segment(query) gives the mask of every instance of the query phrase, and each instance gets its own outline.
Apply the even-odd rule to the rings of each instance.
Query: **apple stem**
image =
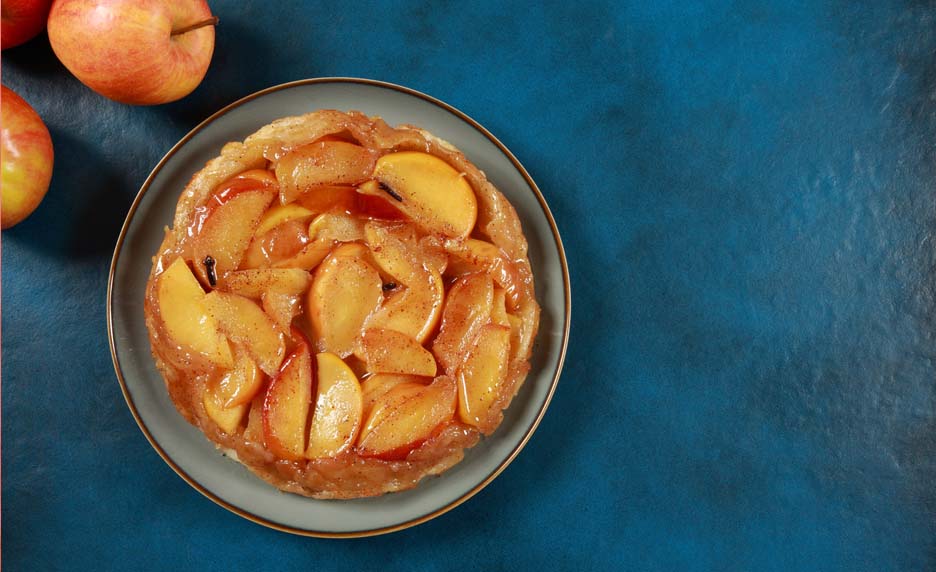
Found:
[[[211,18],[171,31],[171,36],[179,35],[207,26],[216,26],[220,19],[216,16],[212,16]]]

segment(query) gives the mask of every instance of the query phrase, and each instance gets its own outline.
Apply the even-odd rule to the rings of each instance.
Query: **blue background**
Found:
[[[2,563],[7,570],[97,569],[263,570],[282,565],[306,569],[898,570],[936,570],[936,162],[936,9],[925,2],[780,2],[776,3],[580,2],[536,6],[523,2],[467,3],[268,3],[213,0],[220,22],[214,59],[202,86],[179,103],[138,109],[108,101],[85,88],[56,61],[45,36],[3,54],[3,82],[24,96],[47,121],[56,147],[52,189],[33,217],[3,235]],[[217,507],[179,479],[148,445],[127,409],[112,370],[105,328],[105,291],[109,258],[128,205],[151,168],[180,137],[215,110],[253,91],[286,81],[330,74],[367,77],[404,84],[449,102],[481,122],[510,147],[540,184],[563,233],[573,281],[573,326],[566,368],[551,408],[530,444],[501,477],[466,504],[427,524],[384,537],[345,541],[299,538],[263,528]]]

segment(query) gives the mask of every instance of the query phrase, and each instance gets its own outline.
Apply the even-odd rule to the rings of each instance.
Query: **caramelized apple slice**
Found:
[[[229,273],[220,284],[218,288],[243,296],[253,298],[259,298],[266,292],[272,290],[288,294],[301,294],[309,287],[310,277],[308,271],[292,268],[278,269],[262,268],[258,269],[241,270]]]
[[[274,375],[279,369],[285,353],[285,342],[284,335],[256,303],[244,297],[215,290],[206,296],[204,304],[208,313],[218,324],[221,330],[232,340],[243,345],[260,368],[269,375]]]
[[[316,214],[331,212],[348,212],[356,210],[357,193],[354,187],[334,185],[321,185],[312,187],[303,193],[296,199],[296,203]]]
[[[324,213],[313,219],[308,228],[308,236],[312,239],[330,240],[337,242],[351,242],[364,239],[364,223],[361,219],[342,214]]]
[[[413,282],[407,288],[393,292],[367,322],[366,327],[394,330],[414,338],[418,343],[423,343],[434,330],[441,314],[442,303],[444,298],[444,287],[440,276],[434,272],[425,274],[422,282]]]
[[[227,371],[212,384],[208,385],[209,389],[215,393],[221,406],[226,409],[250,402],[259,391],[263,383],[263,377],[259,369],[246,350],[237,345],[235,352],[235,361],[234,368]]]
[[[436,362],[432,354],[411,337],[393,330],[372,328],[365,331],[361,343],[361,353],[369,371],[377,373],[391,373],[408,374],[431,377],[436,375],[437,367]]]
[[[507,316],[510,328],[510,361],[513,362],[517,359],[521,346],[521,342],[523,323],[522,319],[518,316],[511,314]]]
[[[385,272],[375,260],[370,250],[363,244],[356,242],[350,242],[346,243],[342,243],[335,247],[332,251],[330,255],[334,257],[347,257],[358,258],[362,260],[378,271],[383,284],[393,286],[388,290],[394,290],[397,284],[396,279]]]
[[[193,353],[206,359],[211,363],[226,368],[231,368],[234,362],[228,342],[219,331],[217,324],[208,314],[204,306],[205,294],[183,258],[177,258],[157,277],[157,300],[160,318],[170,339],[184,351]]]
[[[214,260],[214,276],[219,278],[238,267],[242,260],[265,210],[275,197],[275,189],[261,186],[258,190],[241,191],[222,204],[213,208],[197,230],[191,246],[191,252],[197,271],[204,284],[213,284],[205,265],[205,260],[209,257]]]
[[[407,285],[411,282],[416,281],[425,273],[425,269],[415,253],[398,234],[400,230],[394,231],[394,226],[370,222],[365,225],[365,239],[373,257],[382,270],[403,284]]]
[[[490,324],[482,328],[478,336],[477,342],[457,375],[459,390],[458,411],[460,419],[464,422],[476,426],[485,434],[490,434],[496,427],[499,421],[498,417],[499,411],[493,411],[492,406],[496,400],[507,373],[510,336],[510,330],[502,326]]]
[[[305,343],[300,342],[296,349],[284,363],[282,368],[269,384],[263,405],[263,432],[266,445],[275,456],[290,460],[302,460],[305,447],[306,425],[311,400],[312,384],[312,364],[310,351]]]
[[[504,252],[496,246],[486,241],[468,238],[464,240],[446,240],[444,244],[446,251],[450,253],[456,261],[449,270],[454,270],[457,265],[465,265],[476,271],[482,271],[490,273],[497,285],[505,289],[508,309],[516,309],[519,302],[520,290],[520,279],[517,269]]]
[[[293,149],[277,161],[275,168],[276,177],[280,185],[280,200],[282,204],[289,204],[305,191],[317,185],[351,185],[359,183],[369,178],[374,168],[375,152],[350,142],[320,140]]]
[[[376,397],[367,414],[358,438],[358,444],[379,424],[387,418],[392,412],[396,410],[406,401],[422,392],[429,384],[413,382],[404,382],[397,385]]]
[[[242,436],[248,441],[258,444],[264,444],[263,413],[263,405],[265,398],[266,390],[262,389],[254,398],[250,403],[249,407],[246,427]]]
[[[405,283],[408,275],[419,273],[424,269],[433,270],[441,275],[445,270],[448,263],[448,256],[441,241],[429,236],[420,238],[415,226],[411,223],[399,222],[371,221],[364,225],[364,238],[369,246],[379,253],[380,265],[385,265],[388,273],[396,272],[395,276]]]
[[[412,375],[402,374],[374,373],[361,382],[363,418],[367,418],[372,409],[375,402],[385,394],[395,387],[404,383],[408,383],[418,385],[425,385],[427,378]]]
[[[510,328],[510,323],[508,318],[508,314],[506,308],[506,292],[503,288],[495,287],[493,293],[493,297],[491,311],[491,317],[492,323]]]
[[[332,257],[337,257],[342,256],[362,259],[376,268],[376,263],[365,245],[355,242],[339,244],[332,252]]]
[[[449,261],[449,256],[440,243],[433,237],[426,236],[418,240],[417,247],[421,258],[426,266],[441,275],[445,273],[447,269]]]
[[[318,385],[313,414],[310,427],[309,443],[304,456],[310,459],[333,457],[348,449],[354,442],[361,424],[362,414],[362,393],[360,384],[353,372],[339,357],[331,353],[321,353],[316,356]]]
[[[359,258],[344,256],[330,256],[317,270],[307,297],[306,308],[313,330],[316,346],[319,350],[332,352],[344,358],[354,351],[364,324],[368,317],[378,306],[382,298],[382,283],[379,275],[375,269]]]
[[[284,222],[261,234],[255,235],[251,242],[239,267],[241,269],[255,269],[269,267],[296,256],[310,241],[306,233],[308,225],[307,221],[300,219],[292,219]]]
[[[442,324],[431,349],[447,373],[452,374],[465,358],[470,348],[482,327],[489,322],[491,318],[494,287],[492,279],[485,273],[474,273],[458,279],[449,291],[442,314]]]
[[[435,327],[441,314],[442,303],[444,298],[444,287],[440,275],[434,270],[419,262],[413,250],[387,226],[371,223],[365,224],[365,234],[372,256],[384,272],[407,288],[395,289],[368,323],[368,327],[394,330],[413,337],[420,343],[424,342]]]
[[[477,203],[473,190],[462,174],[441,159],[425,153],[407,151],[384,155],[376,163],[374,174],[377,184],[366,184],[359,187],[359,192],[386,197],[397,208],[431,234],[440,234],[452,237],[466,237],[474,227],[477,217]]]
[[[300,310],[299,296],[286,292],[281,292],[275,289],[271,289],[262,295],[262,306],[264,310],[282,331],[289,331],[291,327],[293,319],[299,314]]]
[[[333,247],[333,242],[329,240],[314,240],[303,247],[298,253],[291,257],[275,263],[273,267],[280,268],[296,268],[308,271],[315,269],[325,258]]]
[[[300,205],[293,203],[283,205],[277,205],[269,209],[263,216],[258,227],[255,232],[256,237],[262,235],[276,227],[291,220],[303,220],[311,217],[316,213]]]
[[[248,410],[249,406],[245,404],[242,404],[226,407],[221,403],[221,397],[215,392],[210,390],[206,390],[203,395],[203,404],[208,417],[217,424],[224,433],[231,435],[235,434]]]
[[[455,381],[448,377],[439,377],[431,385],[423,387],[395,403],[392,407],[382,406],[382,402],[392,400],[397,394],[408,392],[408,384],[401,384],[380,398],[375,404],[368,420],[365,424],[366,433],[362,432],[358,449],[361,456],[395,460],[403,459],[414,449],[430,438],[439,427],[452,419],[456,407],[457,393]]]

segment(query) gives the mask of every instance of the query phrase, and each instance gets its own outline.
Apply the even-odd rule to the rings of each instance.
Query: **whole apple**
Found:
[[[0,167],[2,171],[0,213],[2,228],[6,229],[22,221],[36,209],[47,192],[52,174],[54,156],[52,143],[48,129],[40,117],[28,103],[5,85],[0,90],[0,118],[2,125],[0,132]]]
[[[5,49],[19,45],[31,39],[37,35],[45,28],[52,0],[3,0],[0,4],[0,49]]]
[[[48,34],[54,52],[64,65],[83,83],[105,97],[128,104],[143,105],[159,104],[177,100],[192,92],[204,78],[212,57],[214,45],[214,26],[218,19],[213,17],[205,0],[55,0],[48,19]]]

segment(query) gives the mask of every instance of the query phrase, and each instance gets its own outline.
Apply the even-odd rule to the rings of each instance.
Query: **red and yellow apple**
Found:
[[[48,20],[48,35],[54,52],[64,65],[83,83],[103,96],[126,104],[151,105],[175,101],[189,94],[200,84],[206,73],[213,54],[215,37],[214,26],[217,22],[205,0],[57,0],[52,7]]]
[[[43,199],[48,189],[52,174],[54,155],[49,132],[41,118],[29,104],[9,88],[3,85],[0,97],[0,113],[2,120],[0,142],[0,163],[2,167],[2,203],[0,209],[2,216],[2,228],[6,229],[20,222],[32,213]]]
[[[45,27],[52,0],[4,0],[0,6],[0,49],[4,50],[24,43],[39,34]]]

